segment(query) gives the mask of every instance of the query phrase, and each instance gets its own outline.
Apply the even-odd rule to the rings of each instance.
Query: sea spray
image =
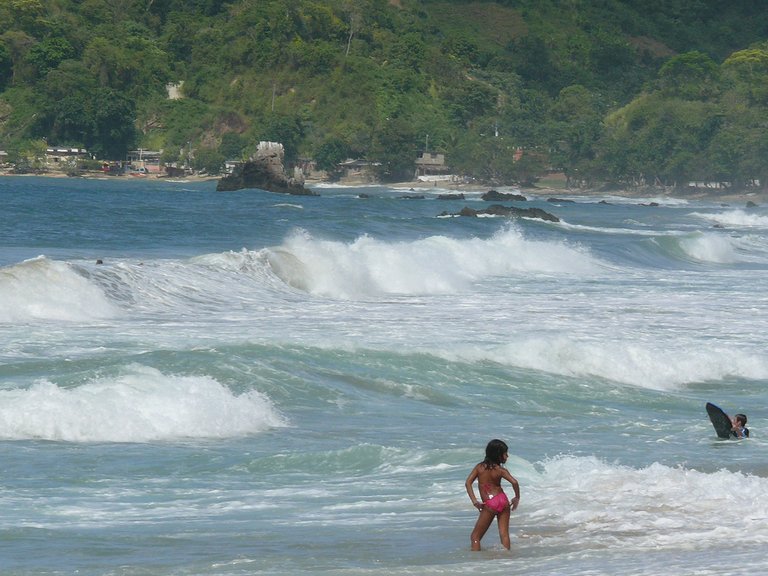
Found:
[[[390,294],[450,294],[468,290],[473,283],[486,278],[524,273],[571,274],[579,275],[596,273],[599,269],[599,263],[584,249],[561,242],[547,242],[526,239],[520,230],[510,226],[487,239],[459,239],[442,236],[432,236],[410,242],[390,242],[363,236],[350,243],[316,239],[307,232],[294,233],[280,248],[271,250],[270,259],[274,272],[290,285],[317,295],[346,299],[360,298]]]
[[[630,339],[615,339],[609,343],[599,343],[570,339],[566,335],[546,338],[514,338],[513,342],[500,346],[482,349],[476,347],[458,348],[451,353],[444,351],[440,355],[454,360],[491,361],[512,366],[568,376],[598,378],[623,384],[658,390],[676,389],[687,384],[738,378],[760,381],[768,378],[768,356],[764,353],[746,353],[740,348],[721,345],[704,349],[689,349],[685,347],[662,346],[634,342]]]
[[[768,229],[768,217],[762,209],[758,211],[749,211],[738,209],[740,210],[728,210],[720,212],[707,213],[697,212],[692,213],[692,216],[711,223],[719,227],[732,228],[757,228]]]
[[[119,314],[118,308],[112,304],[99,287],[78,273],[68,263],[52,260],[40,255],[40,257],[9,266],[0,269],[0,322],[22,322],[34,320],[76,321],[109,318]]]
[[[541,476],[535,482],[523,520],[527,526],[523,532],[546,547],[567,542],[580,542],[583,549],[596,549],[602,546],[653,550],[662,547],[694,548],[704,550],[725,540],[768,544],[768,533],[760,519],[768,516],[768,508],[760,496],[768,487],[768,479],[725,470],[710,472],[654,464],[641,468],[618,465],[591,457],[558,456],[540,463]]]
[[[191,438],[222,438],[254,434],[275,426],[285,426],[285,421],[267,397],[254,390],[236,396],[225,387],[208,377],[167,375],[146,366],[131,365],[120,375],[98,379],[75,387],[63,388],[49,381],[40,381],[29,387],[0,391],[0,439],[38,439],[73,442],[136,442],[169,441]]]

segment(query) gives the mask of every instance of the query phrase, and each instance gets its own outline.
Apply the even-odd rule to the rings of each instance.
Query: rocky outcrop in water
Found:
[[[465,207],[458,213],[452,213],[443,212],[440,216],[461,216],[476,217],[482,215],[486,215],[506,217],[529,218],[540,219],[552,222],[560,222],[559,218],[539,208],[528,208],[506,207],[502,205],[493,205],[485,209],[478,210],[469,207]]]
[[[485,201],[527,201],[526,197],[520,194],[506,193],[499,192],[495,190],[490,190],[481,196],[481,199]]]
[[[575,201],[570,199],[566,199],[554,197],[547,198],[547,202],[552,203],[558,204],[567,203],[575,203]]]
[[[284,152],[282,144],[271,142],[261,142],[255,155],[248,161],[237,167],[232,173],[220,179],[217,184],[217,191],[234,191],[243,189],[256,188],[267,191],[295,195],[316,196],[317,194],[306,188],[302,178],[290,178],[286,175],[283,164]]]

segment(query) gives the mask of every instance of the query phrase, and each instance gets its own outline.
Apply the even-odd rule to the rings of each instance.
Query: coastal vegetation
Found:
[[[226,160],[247,158],[262,140],[281,141],[289,164],[309,157],[329,172],[348,157],[370,161],[382,180],[410,179],[418,153],[427,150],[445,154],[453,172],[493,183],[532,182],[551,169],[565,173],[572,185],[681,186],[689,182],[716,183],[741,188],[768,182],[768,14],[759,3],[673,0],[499,0],[495,2],[433,0],[3,0],[0,9],[0,148],[19,161],[45,145],[84,147],[100,159],[122,160],[131,148],[162,150],[165,162],[185,162],[214,174]]]

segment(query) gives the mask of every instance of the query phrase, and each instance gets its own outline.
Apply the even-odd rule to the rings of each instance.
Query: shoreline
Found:
[[[156,181],[178,181],[201,182],[214,180],[218,180],[222,176],[196,175],[188,175],[179,177],[151,174],[138,176],[134,176],[125,174],[121,175],[116,175],[106,174],[102,172],[86,172],[73,176],[67,174],[63,172],[50,171],[39,173],[30,173],[20,174],[4,171],[0,171],[0,178],[5,177],[34,177],[58,179],[78,179],[101,180],[111,180],[123,178],[128,179]]]
[[[601,197],[612,196],[642,200],[667,199],[730,203],[740,203],[747,207],[751,203],[758,206],[768,204],[768,190],[742,191],[722,191],[699,188],[688,190],[675,190],[671,192],[664,188],[623,189],[607,190],[576,188],[567,188],[563,186],[545,186],[523,187],[512,185],[491,186],[478,183],[432,182],[419,180],[390,183],[371,182],[353,179],[337,182],[332,182],[325,180],[309,179],[304,182],[307,187],[325,184],[353,187],[358,186],[385,186],[400,190],[426,191],[430,189],[446,190],[450,193],[480,193],[495,189],[513,189],[524,195],[559,197]],[[70,176],[63,172],[48,172],[37,174],[16,174],[0,170],[0,177],[35,177],[63,179],[68,178],[100,179],[107,180],[132,176],[116,176],[93,172],[88,172],[75,176]],[[134,178],[140,180],[175,182],[204,182],[218,180],[222,176],[190,175],[176,178],[167,176],[148,175]],[[559,179],[554,180],[559,183]]]

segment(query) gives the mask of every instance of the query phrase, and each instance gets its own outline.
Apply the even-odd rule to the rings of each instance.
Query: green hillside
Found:
[[[720,180],[744,185],[768,177],[768,143],[762,135],[768,96],[768,15],[763,1],[513,0],[493,2],[385,0],[4,0],[0,5],[0,130],[0,147],[19,160],[44,144],[85,147],[102,159],[123,159],[130,148],[163,149],[166,162],[191,157],[198,168],[216,171],[226,158],[247,157],[261,139],[283,142],[289,162],[307,156],[328,170],[348,156],[377,162],[382,180],[411,177],[416,155],[424,149],[445,153],[453,171],[491,182],[531,181],[548,169],[563,169],[575,182],[680,183],[689,180]],[[169,99],[168,85],[179,86],[180,99]]]

